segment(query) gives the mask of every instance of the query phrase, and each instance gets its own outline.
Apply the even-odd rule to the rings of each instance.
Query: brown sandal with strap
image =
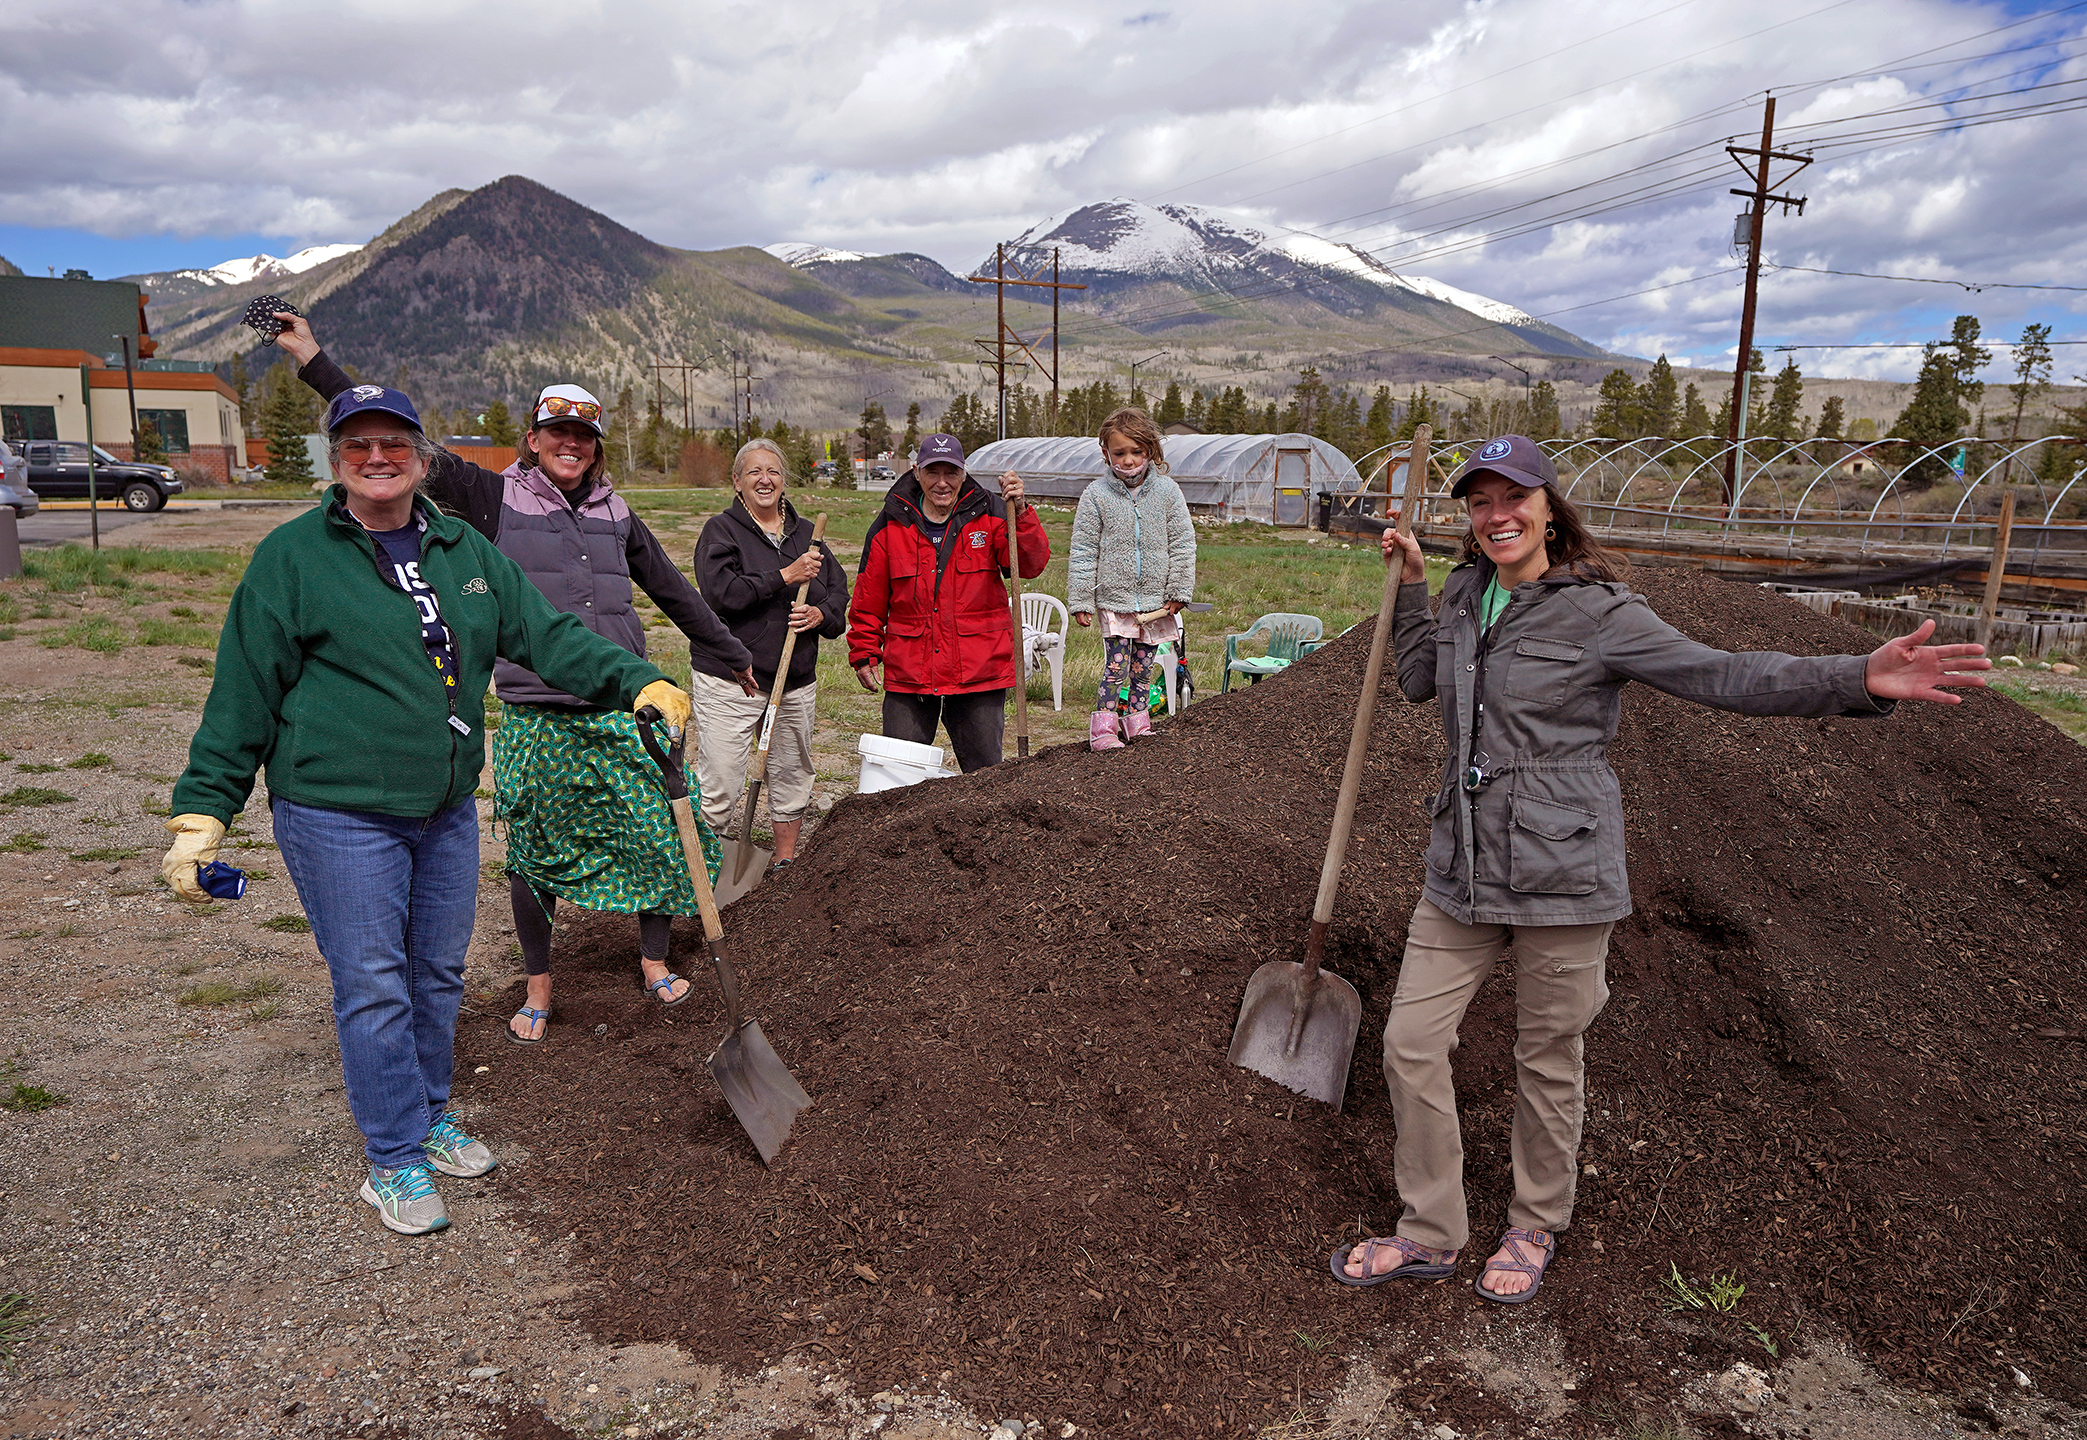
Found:
[[[1511,1227],[1503,1234],[1502,1245],[1515,1257],[1511,1260],[1489,1259],[1474,1282],[1473,1290],[1481,1298],[1498,1304],[1513,1305],[1525,1303],[1534,1297],[1541,1287],[1548,1264],[1555,1254],[1556,1244],[1555,1233],[1546,1230]],[[1485,1278],[1490,1272],[1512,1270],[1528,1275],[1532,1282],[1526,1290],[1513,1294],[1496,1293],[1485,1285]],[[1521,1247],[1524,1242],[1539,1248],[1543,1259],[1532,1263]]]

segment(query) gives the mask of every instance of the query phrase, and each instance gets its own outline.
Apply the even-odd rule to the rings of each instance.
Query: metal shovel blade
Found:
[[[714,892],[716,906],[723,908],[760,885],[766,877],[769,866],[773,859],[773,852],[741,839],[726,839],[723,843],[722,861]]]
[[[1361,1017],[1361,1000],[1351,983],[1321,968],[1305,990],[1305,965],[1274,960],[1258,967],[1249,981],[1228,1056],[1232,1064],[1255,1071],[1296,1092],[1341,1109]]]
[[[770,1166],[787,1141],[796,1114],[812,1104],[811,1098],[796,1081],[764,1035],[757,1020],[748,1019],[727,1035],[706,1062],[709,1070],[746,1134],[752,1139],[765,1164]]]

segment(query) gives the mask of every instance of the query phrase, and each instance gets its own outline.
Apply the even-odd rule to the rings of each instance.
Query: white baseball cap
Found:
[[[558,421],[569,420],[585,424],[598,435],[605,435],[602,423],[603,407],[592,393],[577,385],[559,384],[546,387],[539,394],[533,411],[530,429]]]

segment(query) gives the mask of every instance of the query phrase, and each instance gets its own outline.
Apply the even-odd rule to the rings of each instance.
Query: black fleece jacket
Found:
[[[772,689],[796,588],[785,584],[780,571],[810,550],[812,526],[784,499],[782,547],[772,544],[739,498],[704,524],[694,555],[695,575],[703,597],[753,655],[753,671],[764,692]],[[818,637],[839,638],[847,628],[849,590],[844,568],[822,542],[823,566],[811,582],[806,602],[822,610],[822,624],[798,637],[785,690],[794,690],[816,679]],[[731,676],[706,654],[691,653],[694,669],[723,679]]]

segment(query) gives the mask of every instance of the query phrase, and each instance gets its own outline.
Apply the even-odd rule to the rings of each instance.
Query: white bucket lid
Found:
[[[942,769],[945,756],[941,747],[915,743],[872,734],[861,734],[857,750],[864,756],[931,769]]]

